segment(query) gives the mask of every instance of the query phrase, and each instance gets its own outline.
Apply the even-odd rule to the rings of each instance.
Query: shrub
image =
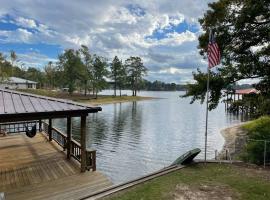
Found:
[[[252,140],[248,141],[246,146],[242,155],[242,159],[246,161],[249,161],[256,164],[263,164],[264,158],[264,142],[260,141],[251,141],[254,140],[266,140],[270,141],[270,116],[263,116],[243,126],[243,127],[245,131],[246,129],[248,138]],[[266,157],[269,161],[270,157],[270,142],[268,142],[267,145],[266,153]]]

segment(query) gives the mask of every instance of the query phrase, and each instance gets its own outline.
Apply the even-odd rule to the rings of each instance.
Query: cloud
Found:
[[[21,59],[19,60],[23,60],[23,63],[25,67],[31,67],[43,69],[43,67],[50,61],[55,62],[58,60],[54,59],[53,59],[47,56],[34,51],[32,52],[27,53],[29,54],[20,54],[16,55]],[[20,64],[19,62],[18,64]]]
[[[14,31],[1,31],[0,29],[0,41],[4,42],[5,43],[14,43],[18,42],[19,43],[30,43],[33,38],[33,34],[27,30],[22,28],[19,28]]]
[[[36,28],[37,26],[35,21],[31,19],[29,19],[22,17],[18,17],[15,19],[15,23],[20,26],[27,28]]]
[[[203,14],[207,7],[207,3],[211,0],[184,0],[180,1],[160,0],[152,0],[142,1],[136,0],[130,1],[120,0],[116,1],[110,0],[101,0],[97,1],[93,0],[68,1],[60,0],[37,1],[33,0],[22,1],[18,0],[2,0],[0,11],[0,18],[2,22],[7,21],[4,16],[8,15],[10,19],[8,23],[15,23],[18,27],[14,30],[0,30],[0,42],[11,43],[26,43],[31,44],[42,43],[58,45],[63,49],[68,48],[77,48],[82,44],[89,46],[90,51],[107,57],[110,59],[117,55],[123,60],[130,56],[141,56],[145,64],[153,73],[149,73],[149,79],[161,78],[161,75],[156,72],[167,67],[168,73],[162,75],[176,80],[177,73],[169,77],[171,67],[179,70],[188,68],[195,69],[199,66],[205,65],[198,53],[196,46],[198,45],[197,38],[201,30],[195,33],[188,29],[184,30],[174,30],[175,27],[179,26],[184,22],[192,26],[199,26],[197,21]],[[156,33],[166,32],[166,30],[172,30],[161,38],[156,37]],[[189,75],[191,79],[191,72]]]

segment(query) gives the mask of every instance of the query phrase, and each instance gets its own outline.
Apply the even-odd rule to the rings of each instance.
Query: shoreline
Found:
[[[99,106],[109,104],[121,103],[139,101],[146,100],[163,99],[158,97],[138,96],[130,96],[124,95],[120,96],[106,95],[98,95],[97,99],[96,100],[95,95],[89,94],[86,95],[86,96],[82,93],[74,93],[70,95],[66,92],[53,91],[44,89],[21,89],[20,92],[24,92],[37,95],[46,96],[54,98],[65,99],[73,101],[87,104],[93,106]]]
[[[243,125],[249,122],[250,121],[246,122],[242,122],[238,124],[230,126],[221,130],[220,132],[223,137],[225,141],[221,151],[219,152],[218,153],[218,157],[222,159],[224,159],[226,156],[226,150],[228,150],[229,154],[230,155],[232,160],[237,159],[237,156],[239,156],[245,144],[247,135],[246,131],[242,128]]]
[[[162,98],[152,97],[138,96],[134,97],[130,96],[123,96],[121,97],[113,97],[109,99],[103,98],[102,97],[97,99],[85,100],[77,100],[77,102],[78,102],[91,105],[94,106],[99,106],[111,104],[123,103],[139,101],[150,100],[160,99]],[[117,99],[112,99],[115,98]]]

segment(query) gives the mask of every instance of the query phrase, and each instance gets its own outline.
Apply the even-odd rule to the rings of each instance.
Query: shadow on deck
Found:
[[[0,192],[5,192],[6,200],[13,199],[79,199],[106,188],[113,184],[101,173],[96,171],[92,172],[81,173],[79,164],[74,160],[67,160],[66,155],[54,141],[49,142],[43,134],[38,134],[33,138],[29,138],[22,134],[15,134],[0,138]]]

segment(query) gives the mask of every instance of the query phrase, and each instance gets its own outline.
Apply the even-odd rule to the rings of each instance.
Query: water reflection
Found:
[[[146,96],[154,96],[164,98],[148,101],[143,101],[113,104],[102,106],[103,111],[96,114],[90,114],[87,120],[87,146],[97,150],[97,167],[111,178],[114,183],[118,183],[132,179],[154,171],[164,167],[168,165],[181,154],[193,148],[204,148],[205,106],[198,104],[189,105],[189,99],[179,99],[179,92],[146,92],[139,95]],[[224,140],[220,133],[220,129],[224,128],[232,124],[239,123],[243,118],[226,114],[223,103],[217,109],[209,113],[209,128],[208,157],[213,157],[216,149],[221,150]],[[80,121],[77,117],[72,120],[73,126],[73,137],[79,140],[79,133]],[[53,124],[64,129],[66,120],[55,120]]]

